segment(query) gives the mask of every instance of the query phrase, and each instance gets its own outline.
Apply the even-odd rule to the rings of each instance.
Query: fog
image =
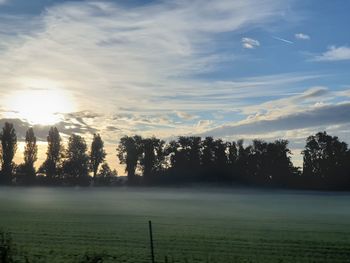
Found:
[[[238,218],[252,218],[257,217],[261,220],[272,218],[306,219],[307,218],[320,221],[332,219],[338,220],[339,215],[350,219],[350,211],[347,207],[350,202],[350,193],[344,192],[325,192],[274,190],[260,190],[239,188],[137,188],[120,187],[116,188],[10,188],[2,187],[0,191],[0,199],[1,205],[12,204],[11,209],[20,209],[20,207],[35,209],[54,210],[60,209],[65,213],[74,212],[97,213],[105,213],[113,215],[130,215],[150,217],[157,216],[169,216],[176,215],[184,218],[193,217],[237,219]]]

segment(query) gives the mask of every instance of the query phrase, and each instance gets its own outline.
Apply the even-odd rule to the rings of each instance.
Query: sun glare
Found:
[[[16,117],[27,121],[32,124],[47,125],[51,125],[60,121],[62,114],[74,111],[74,106],[70,97],[65,91],[56,87],[52,87],[52,83],[45,81],[38,81],[30,84],[30,88],[13,92],[5,102],[10,110],[8,113],[9,117]]]

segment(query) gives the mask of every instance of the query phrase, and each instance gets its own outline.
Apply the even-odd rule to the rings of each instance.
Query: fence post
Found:
[[[150,241],[151,257],[151,262],[154,263],[155,263],[154,253],[153,240],[152,225],[152,223],[150,219],[149,221],[149,227]]]

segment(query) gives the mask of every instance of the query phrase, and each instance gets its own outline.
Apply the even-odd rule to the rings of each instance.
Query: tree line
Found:
[[[345,142],[340,141],[338,137],[329,135],[325,132],[320,132],[307,138],[305,147],[303,151],[303,169],[294,166],[291,160],[291,153],[287,140],[276,140],[272,143],[261,140],[253,140],[250,145],[244,145],[243,140],[229,142],[211,137],[181,136],[168,142],[155,137],[144,138],[138,135],[121,137],[116,149],[117,154],[120,164],[124,165],[129,185],[175,185],[193,183],[215,183],[225,185],[240,184],[271,187],[278,187],[308,189],[327,189],[350,190],[350,150]],[[29,128],[26,133],[23,163],[16,165],[13,161],[17,148],[17,138],[15,130],[11,123],[5,123],[0,134],[1,144],[0,158],[1,162],[0,183],[5,184],[28,185],[40,184],[57,185],[116,185],[121,184],[116,171],[111,169],[107,163],[103,140],[99,134],[94,134],[90,148],[83,137],[73,134],[69,137],[67,145],[64,146],[59,132],[56,127],[50,128],[47,138],[47,145],[46,159],[37,171],[35,167],[38,151],[37,141],[33,129]]]

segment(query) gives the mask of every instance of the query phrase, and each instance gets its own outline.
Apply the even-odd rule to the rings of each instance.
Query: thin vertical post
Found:
[[[155,263],[154,253],[153,238],[152,226],[152,222],[150,221],[149,221],[149,227],[150,241],[151,257],[151,262],[154,263]]]

